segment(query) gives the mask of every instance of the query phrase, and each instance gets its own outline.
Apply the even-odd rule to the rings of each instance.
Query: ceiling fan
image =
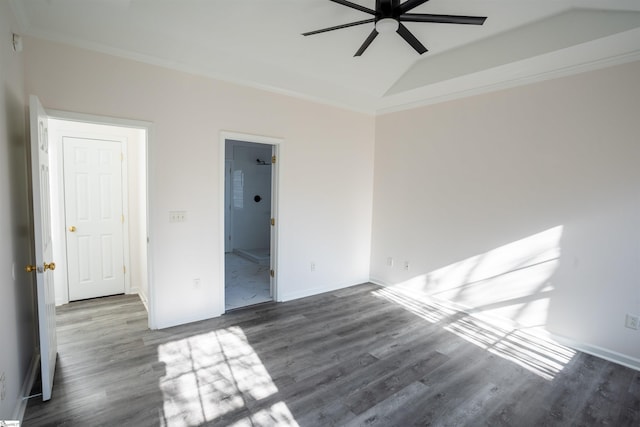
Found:
[[[451,15],[407,13],[429,0],[408,0],[403,3],[399,0],[376,0],[375,10],[360,5],[346,0],[329,0],[342,5],[374,16],[372,18],[303,33],[302,35],[307,36],[369,23],[374,23],[374,28],[354,56],[361,56],[381,31],[385,33],[396,32],[421,55],[428,50],[401,22],[448,23],[453,24],[482,25],[487,17]]]

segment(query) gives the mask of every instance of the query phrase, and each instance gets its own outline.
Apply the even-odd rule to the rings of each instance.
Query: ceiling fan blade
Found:
[[[326,28],[318,30],[308,32],[301,34],[304,36],[308,36],[321,33],[349,27],[370,23],[374,22],[376,20],[373,18],[371,19],[363,20],[331,27]]]
[[[393,16],[394,9],[398,6],[400,0],[376,0],[376,11],[381,14],[382,17],[389,17]]]
[[[488,17],[470,16],[450,15],[422,14],[406,13],[399,16],[399,21],[412,22],[446,23],[455,24],[482,25]]]
[[[400,5],[400,14],[403,14],[413,9],[418,6],[422,5],[422,4],[427,2],[429,0],[407,0],[406,2]]]
[[[427,52],[427,48],[401,23],[400,22],[397,32],[404,40],[408,43],[421,55],[426,52]]]
[[[345,0],[330,0],[330,1],[361,11],[370,14],[375,15],[377,12],[371,9],[352,2]]]
[[[354,56],[357,57],[362,55],[372,42],[377,36],[378,35],[378,31],[374,28],[370,34],[355,54]]]

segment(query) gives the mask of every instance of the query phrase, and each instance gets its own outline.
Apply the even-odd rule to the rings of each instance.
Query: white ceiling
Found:
[[[417,13],[476,15],[488,17],[483,26],[419,23],[405,24],[430,51],[420,56],[397,34],[379,35],[362,57],[354,58],[354,53],[373,29],[372,23],[306,37],[301,36],[304,32],[369,18],[366,14],[326,0],[11,0],[25,34],[218,78],[371,113],[382,113],[436,102],[624,62],[640,59],[640,0],[431,0],[411,11]],[[369,8],[375,8],[375,0],[351,0]]]

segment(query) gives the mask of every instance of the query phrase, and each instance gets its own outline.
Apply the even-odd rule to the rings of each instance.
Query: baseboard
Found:
[[[149,313],[149,309],[147,296],[143,293],[143,292],[139,291],[137,293],[147,312],[148,313]]]
[[[380,279],[375,278],[371,278],[370,277],[369,282],[379,286],[386,287],[391,287],[392,285]]]
[[[13,417],[12,419],[17,420],[22,424],[23,419],[26,409],[28,403],[29,395],[36,380],[40,363],[40,357],[39,353],[36,349],[34,355],[30,363],[28,372],[19,394],[20,397],[14,410]]]
[[[578,342],[566,337],[554,334],[550,334],[554,339],[565,346],[570,347],[574,349],[621,365],[635,370],[640,371],[640,359],[631,357],[597,346]]]
[[[363,279],[353,283],[349,282],[349,283],[336,284],[336,285],[328,287],[322,287],[306,289],[293,292],[285,293],[281,294],[279,298],[279,302],[284,302],[298,299],[308,297],[349,287],[364,283],[370,282],[369,279]]]
[[[210,319],[218,317],[225,313],[221,312],[212,312],[207,314],[200,314],[187,317],[183,317],[171,319],[169,321],[159,322],[156,321],[155,329],[163,329],[178,326]]]

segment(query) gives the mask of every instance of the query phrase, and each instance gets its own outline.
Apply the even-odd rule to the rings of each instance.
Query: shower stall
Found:
[[[225,164],[227,168],[225,187],[225,305],[228,310],[273,300],[270,285],[271,208],[272,188],[272,146],[242,141],[227,140],[225,144]]]

